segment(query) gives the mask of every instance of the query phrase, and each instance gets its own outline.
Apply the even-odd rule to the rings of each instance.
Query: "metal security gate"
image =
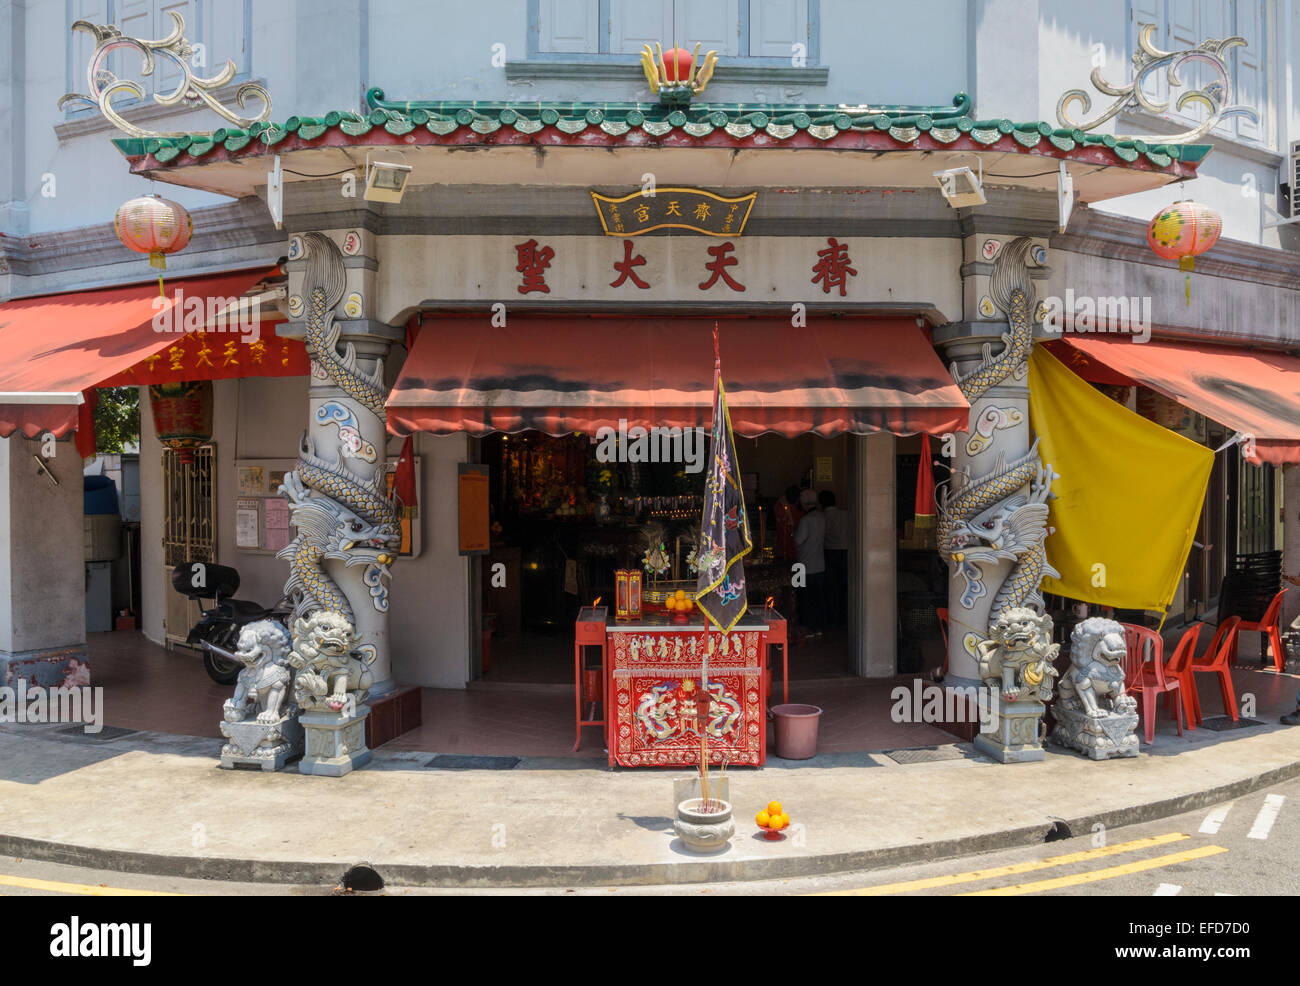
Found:
[[[170,577],[173,566],[189,561],[216,562],[215,482],[215,446],[207,445],[193,451],[193,462],[182,462],[180,453],[170,449],[163,451],[163,585],[166,598],[164,635],[168,645],[184,642],[189,630],[199,618],[201,611],[198,603],[172,590]]]

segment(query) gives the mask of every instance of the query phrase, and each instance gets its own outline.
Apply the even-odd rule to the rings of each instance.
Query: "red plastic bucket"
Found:
[[[782,759],[801,760],[812,758],[816,752],[819,720],[823,710],[815,706],[803,704],[785,704],[772,707],[771,713],[776,725],[776,755]]]

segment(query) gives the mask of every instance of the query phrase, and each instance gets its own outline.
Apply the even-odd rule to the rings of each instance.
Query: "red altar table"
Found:
[[[667,614],[649,614],[634,622],[610,623],[606,628],[606,651],[609,671],[605,689],[610,711],[605,717],[609,763],[625,766],[697,767],[699,763],[701,742],[696,719],[696,705],[702,684],[706,640],[704,620],[695,615],[689,624],[675,624]],[[708,632],[707,687],[715,710],[706,726],[711,764],[762,765],[765,761],[767,728],[764,689],[767,623],[755,618],[745,618],[725,637],[715,628]]]

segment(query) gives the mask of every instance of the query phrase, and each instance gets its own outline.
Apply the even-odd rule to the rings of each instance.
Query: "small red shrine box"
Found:
[[[618,569],[616,573],[616,620],[640,619],[642,613],[642,572],[638,569]]]

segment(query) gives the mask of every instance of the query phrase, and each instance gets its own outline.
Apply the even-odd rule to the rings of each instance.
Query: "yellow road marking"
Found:
[[[866,896],[889,895],[1002,877],[1085,861],[1112,855],[1160,846],[1189,838],[1187,834],[1174,832],[1105,847],[988,869],[869,887],[860,889],[827,892],[819,895],[830,896]]]
[[[1031,883],[1000,887],[966,893],[960,896],[1000,896],[1036,893],[1105,880],[1220,854],[1230,851],[1224,847],[1211,845],[1178,853],[1174,853],[1097,870]]]
[[[7,886],[72,894],[94,896],[184,896],[176,893],[100,886],[51,881],[0,874],[0,886]]]

